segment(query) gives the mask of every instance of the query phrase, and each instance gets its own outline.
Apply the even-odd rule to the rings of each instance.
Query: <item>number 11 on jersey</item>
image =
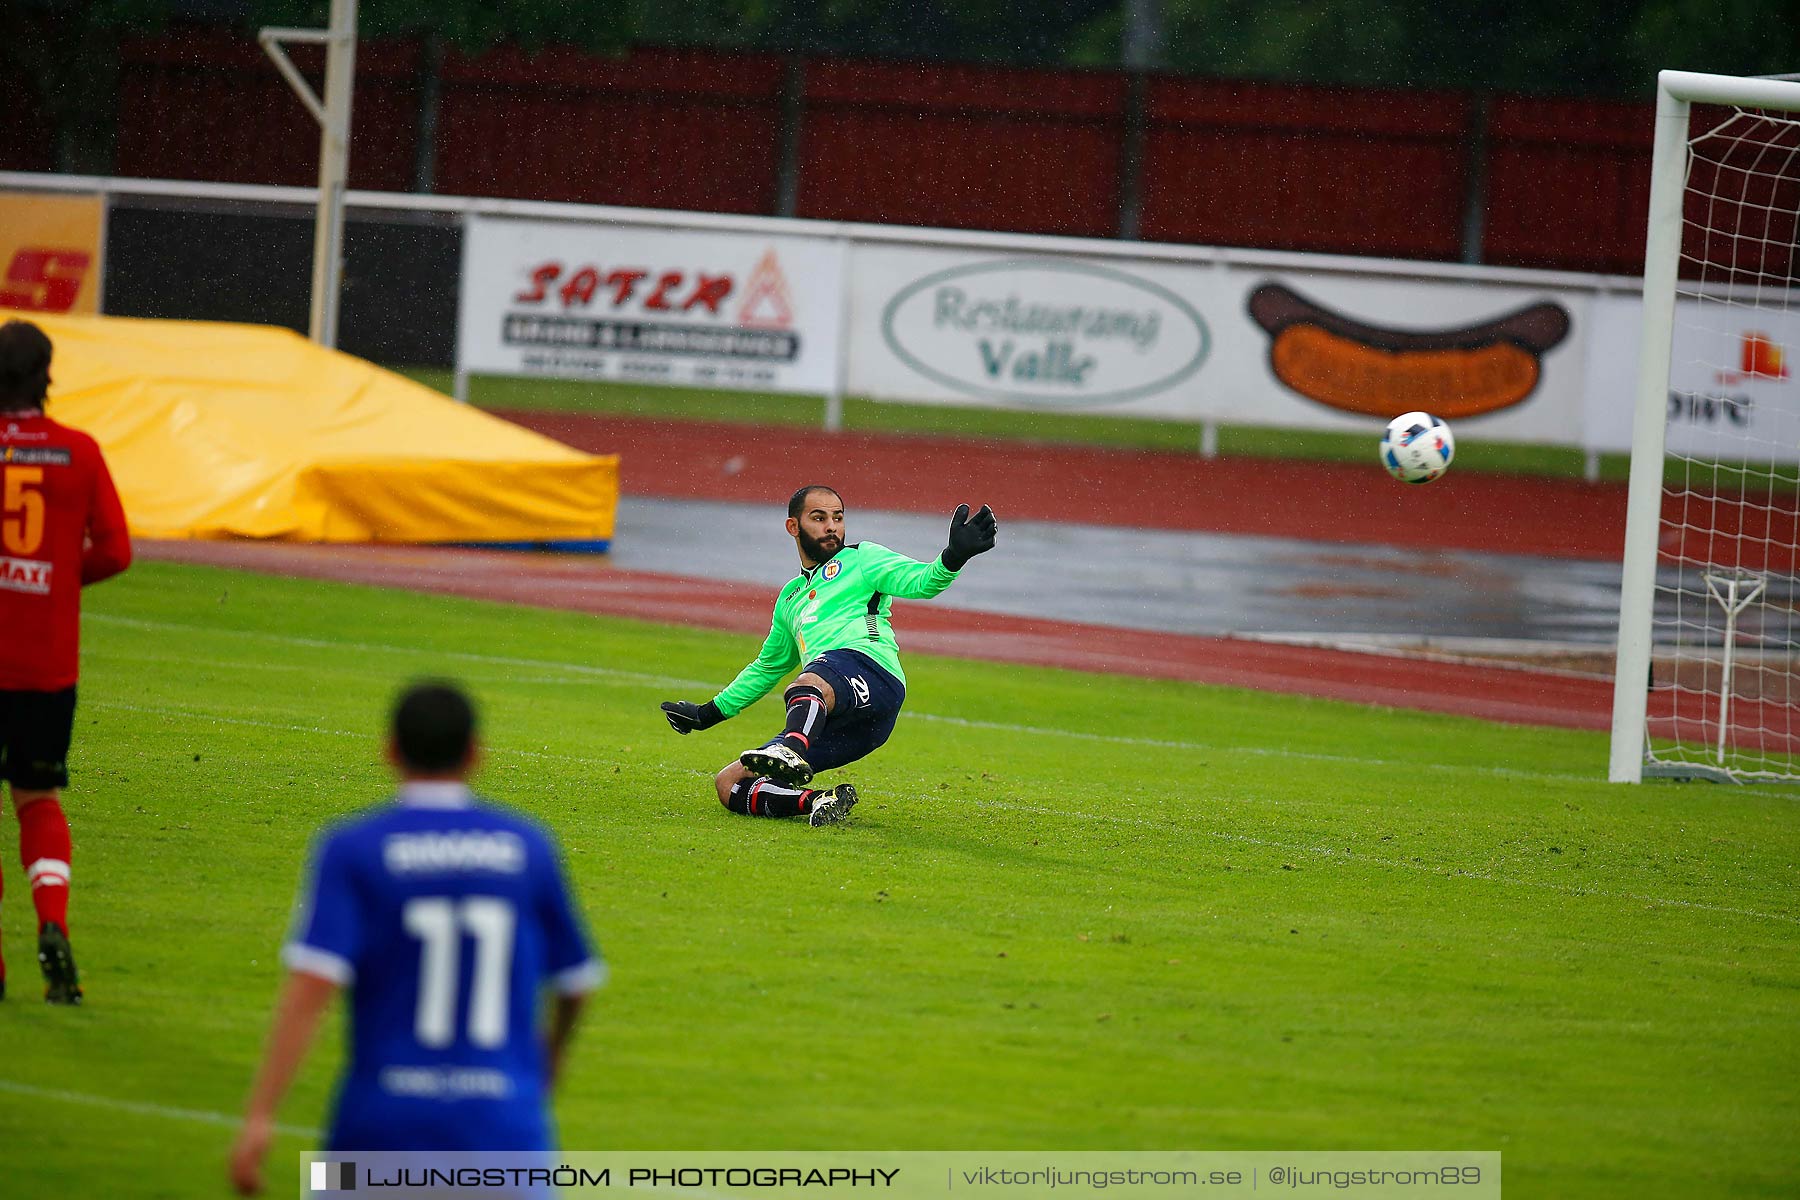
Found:
[[[406,901],[402,913],[405,930],[422,943],[414,1035],[422,1046],[435,1049],[449,1046],[455,1038],[457,990],[463,933],[469,934],[475,942],[475,960],[470,996],[467,1031],[471,1045],[490,1050],[504,1045],[508,1031],[509,995],[516,914],[511,902],[493,897],[474,896],[465,898],[421,897]]]

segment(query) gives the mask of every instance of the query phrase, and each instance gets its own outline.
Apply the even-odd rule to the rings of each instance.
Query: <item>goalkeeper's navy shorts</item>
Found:
[[[836,702],[823,731],[802,754],[816,773],[860,760],[884,744],[891,735],[905,698],[905,685],[870,658],[855,650],[841,649],[826,652],[807,664],[804,671],[819,675],[831,685]]]
[[[24,790],[54,790],[68,786],[66,759],[71,740],[77,690],[72,687],[54,692],[0,690],[0,779]]]

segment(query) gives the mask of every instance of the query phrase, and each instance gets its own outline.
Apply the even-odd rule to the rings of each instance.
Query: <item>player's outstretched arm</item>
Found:
[[[787,623],[779,617],[781,601],[778,597],[775,619],[771,621],[770,631],[757,658],[743,668],[732,681],[707,704],[698,707],[711,710],[714,724],[737,715],[769,693],[787,674],[800,665],[801,657],[799,647]],[[783,596],[789,595],[799,584],[795,581],[784,588]]]
[[[952,571],[959,571],[970,558],[993,549],[996,543],[997,520],[990,507],[985,504],[971,516],[969,506],[963,504],[958,506],[951,519],[947,544],[940,557],[945,567]]]
[[[676,733],[684,735],[692,731],[708,729],[726,719],[714,701],[709,700],[701,705],[686,701],[663,702],[660,707],[668,722]]]
[[[275,1116],[297,1070],[305,1058],[321,1018],[339,989],[334,982],[300,970],[289,974],[278,1004],[264,1059],[252,1087],[244,1122],[229,1157],[230,1180],[240,1195],[258,1195],[264,1188],[262,1165],[273,1139]]]

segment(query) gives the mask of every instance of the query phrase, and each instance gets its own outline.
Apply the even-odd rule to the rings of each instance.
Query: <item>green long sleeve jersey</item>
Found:
[[[758,657],[712,699],[724,716],[734,716],[770,692],[795,667],[833,649],[855,649],[876,662],[905,684],[890,616],[892,598],[929,599],[942,593],[958,576],[940,561],[920,562],[873,542],[845,545],[830,561],[802,572],[783,587],[776,601],[770,631]]]

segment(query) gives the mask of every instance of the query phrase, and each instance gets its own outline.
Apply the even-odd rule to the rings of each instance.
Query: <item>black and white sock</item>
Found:
[[[787,703],[786,725],[781,740],[803,755],[809,750],[813,742],[823,731],[828,716],[822,692],[810,685],[797,684],[786,691],[784,697]]]
[[[740,780],[730,791],[725,806],[732,812],[746,815],[777,818],[802,816],[811,814],[813,800],[822,793],[815,789],[797,789],[786,787],[766,777]]]

